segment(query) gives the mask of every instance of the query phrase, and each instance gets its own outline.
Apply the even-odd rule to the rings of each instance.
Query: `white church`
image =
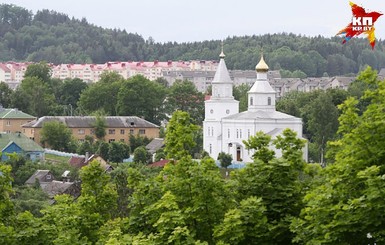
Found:
[[[233,83],[231,79],[224,60],[225,56],[222,49],[217,70],[212,83],[212,95],[210,99],[205,102],[205,119],[203,123],[204,133],[203,142],[205,151],[207,151],[212,158],[217,159],[219,152],[230,153],[235,161],[252,162],[252,158],[253,152],[246,149],[242,141],[256,134],[256,132],[261,131],[272,136],[272,140],[285,129],[289,128],[296,132],[298,137],[302,138],[302,119],[276,111],[275,104],[275,99],[276,91],[272,88],[267,79],[268,66],[265,62],[262,55],[260,61],[256,67],[257,79],[251,88],[248,93],[248,107],[247,111],[239,113],[239,101],[235,100],[233,96]],[[281,151],[274,148],[277,158],[281,156]],[[304,159],[307,160],[307,151],[305,148],[304,155]]]

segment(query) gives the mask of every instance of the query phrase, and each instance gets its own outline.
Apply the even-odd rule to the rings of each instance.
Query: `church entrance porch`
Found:
[[[228,144],[228,153],[232,155],[234,161],[243,161],[243,153],[242,148],[244,147],[240,144],[235,142]]]

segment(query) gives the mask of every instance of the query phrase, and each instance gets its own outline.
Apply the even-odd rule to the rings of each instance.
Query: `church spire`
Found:
[[[231,79],[224,60],[225,56],[223,49],[223,40],[221,46],[221,51],[220,56],[219,54],[220,59],[214,78],[212,82],[213,84],[215,83],[232,84],[232,80]]]
[[[225,55],[223,49],[223,42],[222,40],[221,48],[221,52],[219,56],[220,58],[215,75],[212,82],[212,99],[233,99],[232,90],[233,83],[231,79],[225,63]]]

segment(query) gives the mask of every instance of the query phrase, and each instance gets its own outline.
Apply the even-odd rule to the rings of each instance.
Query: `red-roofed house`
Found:
[[[154,163],[147,165],[150,167],[164,167],[168,162],[169,164],[170,160],[163,159],[165,160],[161,160],[157,162],[154,162]]]
[[[69,159],[68,163],[72,166],[76,168],[80,169],[85,166],[89,164],[88,163],[94,160],[98,161],[103,169],[105,169],[106,172],[109,172],[113,170],[113,167],[106,162],[103,158],[96,154],[94,154],[89,157],[86,155],[85,157],[83,156],[73,156]]]

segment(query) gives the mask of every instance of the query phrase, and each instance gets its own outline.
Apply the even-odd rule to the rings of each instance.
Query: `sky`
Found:
[[[300,34],[308,36],[316,36],[320,35],[328,37],[335,36],[337,32],[350,23],[352,16],[349,0],[323,0],[319,1],[307,0],[295,0],[287,1],[269,0],[265,1],[255,0],[195,0],[191,1],[181,0],[110,0],[106,1],[94,0],[0,0],[0,3],[14,4],[29,9],[34,13],[38,10],[45,9],[54,10],[79,19],[85,17],[90,23],[107,28],[115,28],[124,29],[128,32],[137,33],[147,40],[150,36],[157,42],[187,42],[224,39],[231,36],[261,35],[269,33],[283,33],[281,32]],[[371,0],[352,1],[370,11],[385,13],[385,1]],[[377,38],[385,39],[385,14],[375,23]]]

